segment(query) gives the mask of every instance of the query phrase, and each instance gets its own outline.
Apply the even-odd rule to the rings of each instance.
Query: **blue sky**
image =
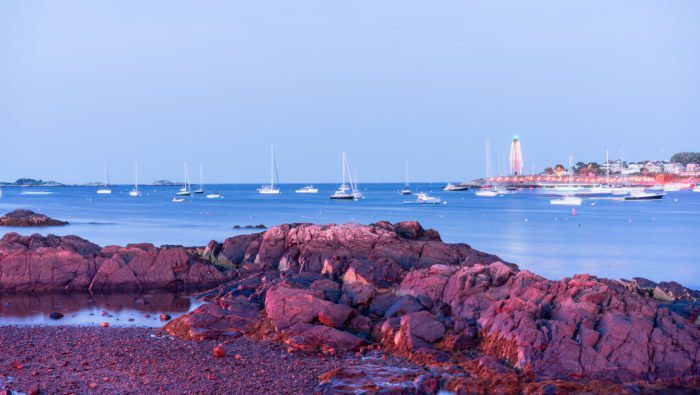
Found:
[[[139,159],[142,180],[182,179],[182,162],[203,163],[209,182],[263,182],[268,176],[269,144],[276,144],[281,182],[334,182],[341,177],[340,151],[345,148],[361,182],[402,180],[404,159],[410,159],[413,180],[433,181],[462,180],[484,175],[484,139],[491,139],[494,170],[502,169],[511,136],[518,133],[522,140],[526,170],[566,162],[570,153],[578,160],[603,160],[605,147],[630,159],[663,158],[679,150],[699,150],[700,96],[700,1],[350,1],[51,1],[7,0],[0,2],[0,180],[30,177],[81,183],[100,179],[103,159],[109,160],[113,182],[130,182],[134,160]]]

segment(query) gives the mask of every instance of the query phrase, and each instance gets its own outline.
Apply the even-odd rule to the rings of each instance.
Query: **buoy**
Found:
[[[572,216],[576,216],[576,212],[575,208],[572,208]]]

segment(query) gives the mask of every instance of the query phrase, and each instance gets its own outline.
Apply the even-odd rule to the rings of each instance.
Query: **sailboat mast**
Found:
[[[271,169],[270,178],[270,188],[274,188],[274,145],[271,145]]]
[[[135,188],[137,191],[138,187],[138,163],[139,162],[135,161]]]
[[[107,187],[108,183],[108,179],[107,160],[104,160],[104,168],[103,183],[105,188]]]
[[[573,170],[574,172],[573,163],[573,155],[569,155],[569,169],[568,182],[570,186],[572,184],[573,176]]]
[[[203,190],[203,167],[201,161],[199,165],[200,177],[200,190]]]
[[[187,162],[184,163],[185,171],[185,187],[187,192],[191,191],[190,190],[190,183],[188,167]]]
[[[609,151],[606,147],[606,182],[609,187],[610,185],[610,179],[609,175],[610,171],[609,154]]]

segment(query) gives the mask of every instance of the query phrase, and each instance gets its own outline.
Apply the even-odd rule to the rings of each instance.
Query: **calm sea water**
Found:
[[[96,195],[95,188],[79,187],[45,188],[53,194],[46,196],[23,195],[24,188],[4,188],[0,204],[0,212],[24,207],[53,217],[70,221],[71,225],[61,228],[33,229],[6,229],[24,234],[35,233],[75,234],[102,245],[147,242],[162,244],[204,245],[212,239],[220,240],[251,230],[232,230],[233,225],[273,225],[289,222],[331,223],[418,220],[425,226],[437,229],[446,242],[463,242],[551,279],[558,279],[578,273],[588,273],[611,278],[646,277],[656,281],[674,280],[694,288],[700,288],[700,193],[686,192],[669,193],[662,201],[626,202],[598,199],[585,200],[573,217],[571,207],[551,206],[548,199],[530,190],[495,198],[476,197],[472,192],[442,192],[439,184],[413,184],[413,191],[425,191],[444,199],[448,204],[434,206],[403,203],[414,198],[399,195],[400,184],[369,184],[362,186],[366,198],[360,201],[330,201],[329,196],[338,185],[317,185],[320,190],[318,195],[303,195],[292,192],[302,185],[283,185],[281,196],[264,196],[256,193],[257,185],[210,185],[207,189],[222,192],[224,199],[210,201],[199,195],[184,203],[171,202],[177,187],[142,187],[143,196],[136,198],[128,196],[129,186],[114,186],[112,196]]]

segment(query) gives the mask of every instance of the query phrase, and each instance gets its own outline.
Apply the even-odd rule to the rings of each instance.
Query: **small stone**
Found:
[[[160,314],[160,320],[163,321],[167,321],[171,319],[172,317],[168,314]]]
[[[53,320],[58,320],[64,317],[64,314],[63,314],[59,312],[52,312],[49,314],[49,318]]]
[[[218,344],[213,350],[213,353],[215,357],[220,358],[225,357],[225,351],[222,344]]]
[[[108,322],[102,322],[98,325],[100,325],[100,327],[105,327],[105,328],[110,326]]]

